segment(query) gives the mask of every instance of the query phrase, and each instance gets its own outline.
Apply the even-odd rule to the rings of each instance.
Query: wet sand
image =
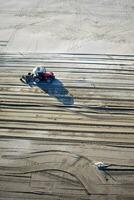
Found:
[[[107,199],[107,195],[110,195],[110,199],[133,199],[134,193],[134,161],[133,142],[134,138],[133,117],[134,112],[133,108],[134,104],[133,81],[133,56],[108,55],[48,54],[27,54],[23,55],[7,54],[3,54],[0,59],[5,61],[1,65],[1,77],[0,81],[1,87],[0,91],[1,99],[1,107],[0,124],[1,134],[0,146],[1,158],[0,162],[1,186],[1,198],[9,199],[10,194],[15,199],[27,199],[31,198],[38,199],[103,199]],[[45,93],[40,86],[36,86],[30,87],[20,82],[19,76],[30,71],[38,63],[44,63],[49,71],[54,71],[57,79],[48,87],[52,92]],[[106,170],[98,170],[95,166],[95,162],[103,162],[111,166]],[[56,90],[58,86],[59,80],[62,85],[61,90]]]

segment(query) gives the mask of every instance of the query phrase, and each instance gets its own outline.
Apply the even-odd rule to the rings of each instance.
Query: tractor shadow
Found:
[[[69,106],[74,104],[74,98],[70,95],[68,90],[65,87],[61,81],[57,79],[54,79],[52,83],[48,83],[44,82],[36,83],[36,86],[46,93],[51,97],[55,97],[60,102],[64,105]]]

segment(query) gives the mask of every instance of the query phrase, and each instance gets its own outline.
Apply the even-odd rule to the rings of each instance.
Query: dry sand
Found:
[[[20,2],[19,0],[14,0],[6,1],[0,0],[0,40],[2,44],[1,51],[8,52],[43,52],[47,53],[54,52],[89,53],[100,53],[123,54],[133,54],[134,50],[133,38],[134,32],[133,28],[134,24],[134,0],[100,0],[102,1],[94,0],[68,0],[70,1],[62,0],[54,1],[56,0],[29,0],[31,1],[24,0]]]

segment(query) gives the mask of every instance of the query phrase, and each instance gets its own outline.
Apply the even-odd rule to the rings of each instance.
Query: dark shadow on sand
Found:
[[[36,86],[49,95],[49,96],[57,98],[59,102],[60,101],[63,105],[69,106],[74,104],[74,98],[70,95],[68,90],[65,87],[61,81],[57,79],[56,79],[52,81],[52,83],[43,82],[37,83],[36,82]]]

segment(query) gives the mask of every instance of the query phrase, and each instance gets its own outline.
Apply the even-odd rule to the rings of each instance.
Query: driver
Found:
[[[35,67],[32,72],[33,72],[33,75],[36,76],[40,76],[44,73],[46,72],[46,68],[42,66],[40,67]]]

